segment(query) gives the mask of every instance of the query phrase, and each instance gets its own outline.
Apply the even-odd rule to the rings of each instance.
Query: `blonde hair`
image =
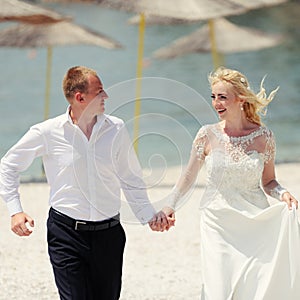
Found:
[[[209,81],[212,87],[216,83],[221,81],[229,83],[232,85],[234,94],[239,98],[244,100],[243,108],[247,119],[251,122],[261,125],[261,115],[265,115],[267,111],[267,106],[273,99],[279,87],[274,90],[267,96],[265,88],[263,87],[265,76],[262,80],[260,86],[260,90],[256,95],[250,88],[249,83],[246,77],[241,73],[235,70],[230,69],[221,67],[214,72],[209,75]]]
[[[82,66],[76,66],[71,68],[70,68],[65,75],[63,79],[63,91],[65,96],[68,101],[70,101],[77,91],[78,92],[86,93],[88,92],[89,84],[89,76],[94,76],[98,77],[98,76],[95,70]]]

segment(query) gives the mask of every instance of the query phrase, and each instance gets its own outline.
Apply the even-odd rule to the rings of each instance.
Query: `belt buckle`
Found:
[[[81,225],[86,225],[86,222],[80,221],[76,221],[75,224],[75,230],[78,230],[78,225],[83,224]]]

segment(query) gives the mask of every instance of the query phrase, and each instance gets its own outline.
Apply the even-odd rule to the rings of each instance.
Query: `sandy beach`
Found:
[[[202,170],[198,181],[200,185],[196,188],[186,204],[176,213],[176,226],[169,231],[164,233],[152,232],[148,227],[124,222],[123,223],[127,236],[127,242],[124,257],[122,300],[169,300],[198,299],[201,281],[199,261],[200,257],[199,248],[200,243],[199,230],[198,209],[199,199],[202,195],[205,172]],[[21,185],[20,190],[24,211],[36,220],[33,234],[29,237],[18,237],[10,231],[10,220],[5,203],[1,199],[0,206],[0,300],[15,299],[31,300],[58,299],[57,293],[47,252],[46,235],[46,222],[48,211],[48,199],[49,187],[44,183],[27,183]],[[281,184],[289,189],[296,197],[300,200],[300,163],[276,165],[277,177]],[[150,189],[149,196],[151,200],[160,199],[170,191],[180,172],[181,168],[172,168],[167,171],[159,187]]]

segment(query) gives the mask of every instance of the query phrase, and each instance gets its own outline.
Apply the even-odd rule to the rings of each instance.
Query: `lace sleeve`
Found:
[[[199,160],[203,160],[205,157],[205,153],[204,155],[205,150],[205,146],[207,141],[207,137],[206,126],[202,126],[204,127],[201,127],[196,136],[193,143],[193,147],[195,148],[198,161]]]
[[[266,145],[264,153],[264,162],[266,163],[270,163],[268,162],[273,161],[275,160],[276,150],[276,144],[274,135],[272,131],[271,130],[267,130],[266,137]]]
[[[168,206],[172,207],[174,210],[180,206],[186,198],[188,193],[191,189],[196,180],[198,173],[202,166],[204,161],[205,156],[204,151],[205,153],[205,147],[207,139],[206,132],[204,128],[202,127],[197,134],[194,140],[189,160],[188,164],[184,172],[183,172],[168,198]]]

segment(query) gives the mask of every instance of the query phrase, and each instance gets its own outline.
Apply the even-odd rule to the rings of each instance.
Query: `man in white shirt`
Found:
[[[134,213],[142,224],[148,223],[153,230],[161,230],[174,224],[161,212],[156,215],[154,210],[148,199],[145,185],[142,179],[141,169],[122,120],[115,117],[104,114],[104,104],[108,97],[96,72],[91,69],[79,66],[68,70],[63,80],[63,90],[69,106],[65,114],[33,126],[29,130],[7,153],[1,160],[0,173],[0,193],[7,205],[11,216],[11,230],[20,236],[29,236],[33,231],[25,224],[27,223],[33,228],[34,222],[32,218],[23,212],[18,191],[19,183],[19,173],[27,169],[36,157],[42,157],[46,175],[50,188],[50,208],[47,226],[48,251],[53,268],[56,283],[61,299],[96,300],[114,300],[120,297],[123,253],[126,239],[124,231],[119,221],[120,199],[120,190],[122,189]],[[164,224],[159,227],[154,224]]]

